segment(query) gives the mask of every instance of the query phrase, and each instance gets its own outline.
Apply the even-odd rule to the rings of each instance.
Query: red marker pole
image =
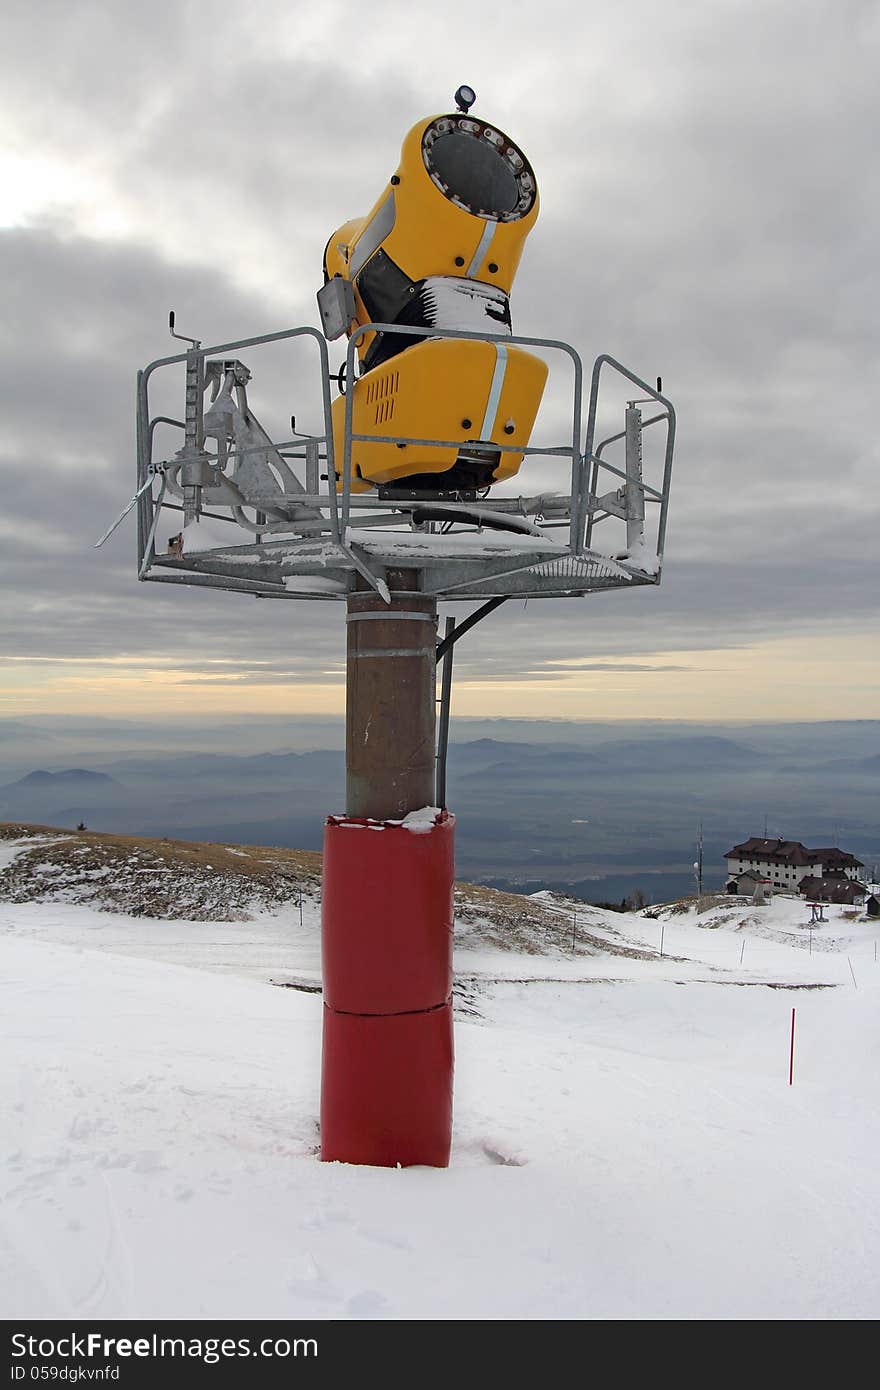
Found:
[[[794,1053],[795,1031],[795,1008],[792,1008],[791,1019],[790,1059],[789,1078],[789,1085],[793,1085],[793,1067]]]

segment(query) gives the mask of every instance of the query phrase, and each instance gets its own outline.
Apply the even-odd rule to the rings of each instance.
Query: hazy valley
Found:
[[[694,891],[698,830],[703,830],[705,888],[722,885],[724,851],[749,834],[778,834],[816,844],[838,843],[871,866],[880,861],[880,721],[763,725],[625,724],[511,720],[456,720],[449,752],[448,802],[458,819],[456,870],[458,878],[526,892],[555,887],[589,901],[615,901],[638,889],[653,903]],[[324,816],[344,808],[344,728],[342,720],[261,721],[238,725],[164,725],[39,718],[0,722],[0,819],[138,835],[319,850]]]

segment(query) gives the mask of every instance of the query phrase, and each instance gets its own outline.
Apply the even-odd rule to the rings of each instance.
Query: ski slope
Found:
[[[63,902],[0,903],[0,1303],[7,1318],[646,1319],[874,1319],[880,1310],[880,1108],[877,1104],[880,984],[877,925],[826,907],[827,923],[809,932],[805,904],[778,898],[765,909],[736,903],[655,918],[548,904],[560,917],[560,943],[541,954],[463,945],[457,951],[456,1101],[453,1158],[449,1170],[380,1170],[321,1163],[316,1157],[321,1018],[317,910],[264,913],[251,922],[160,922]],[[586,922],[609,951],[579,955],[577,933]],[[791,1009],[797,1009],[793,1086],[788,1084]]]

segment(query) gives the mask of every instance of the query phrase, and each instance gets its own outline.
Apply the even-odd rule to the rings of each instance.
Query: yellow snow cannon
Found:
[[[461,87],[456,95],[456,112],[424,118],[406,136],[397,170],[367,217],[347,222],[330,237],[324,253],[324,286],[318,295],[323,331],[332,340],[371,322],[493,335],[495,342],[370,331],[357,342],[360,376],[346,387],[352,394],[352,435],[377,436],[377,441],[351,443],[351,491],[379,490],[381,495],[473,495],[517,473],[538,411],[547,375],[545,362],[504,339],[511,334],[509,294],[527,234],[537,218],[539,202],[535,176],[524,154],[503,132],[470,114],[474,92]],[[332,408],[338,486],[343,465],[345,398],[338,398]],[[441,446],[399,440],[446,440]]]

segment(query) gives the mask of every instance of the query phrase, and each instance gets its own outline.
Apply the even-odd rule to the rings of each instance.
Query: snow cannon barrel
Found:
[[[324,288],[317,294],[324,333],[332,339],[372,322],[510,336],[511,324],[508,298],[526,238],[539,213],[536,178],[524,154],[505,133],[461,110],[420,120],[405,137],[398,168],[367,217],[346,222],[329,238],[324,255]],[[377,435],[377,442],[352,440],[350,485],[356,493],[375,488],[392,497],[395,487],[428,494],[476,491],[517,473],[533,426],[547,377],[546,363],[513,345],[369,331],[356,344],[362,375],[352,386],[353,435]],[[337,471],[343,468],[345,401],[340,397],[332,408]],[[397,435],[417,440],[443,440],[444,445],[394,442]]]
[[[330,816],[325,824],[322,925],[324,1013],[321,1112],[321,1159],[380,1166],[447,1166],[451,1147],[453,1059],[452,1018],[452,973],[454,816],[430,807],[396,822]]]

